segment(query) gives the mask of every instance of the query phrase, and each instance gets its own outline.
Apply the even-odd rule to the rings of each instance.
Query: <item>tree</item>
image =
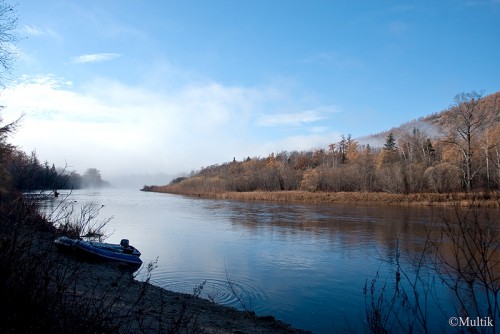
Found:
[[[359,146],[358,142],[353,139],[352,138],[350,134],[349,134],[347,138],[347,150],[346,154],[347,162],[350,163],[354,162],[358,159],[359,153]]]
[[[486,158],[491,157],[492,164],[496,170],[496,176],[497,174],[496,181],[497,187],[500,187],[500,122],[494,126],[486,133],[487,139],[486,141],[487,143],[488,152],[486,152]],[[487,169],[487,173],[488,183],[490,179],[489,169]]]
[[[348,139],[346,139],[344,135],[341,135],[341,139],[337,144],[340,161],[341,164],[345,164],[347,159],[346,155],[348,147]]]
[[[109,184],[107,181],[103,181],[99,170],[95,168],[90,168],[83,174],[82,179],[82,186],[85,187],[102,187],[109,186]]]
[[[474,175],[480,169],[473,166],[474,147],[478,138],[476,138],[485,125],[487,113],[485,109],[481,107],[480,103],[482,99],[482,95],[474,91],[470,93],[461,93],[455,96],[454,103],[444,117],[444,141],[455,149],[460,155],[462,159],[460,165],[463,172],[463,180],[467,191],[471,191]]]
[[[435,155],[435,151],[431,141],[420,129],[414,128],[411,134],[409,133],[404,133],[401,137],[398,142],[399,150],[403,159],[412,163],[424,163],[428,166],[431,165]]]
[[[16,54],[15,48],[11,45],[19,39],[16,33],[18,18],[13,5],[9,4],[4,0],[0,0],[0,80],[2,84],[10,70]]]
[[[398,161],[398,155],[396,143],[396,139],[391,131],[387,137],[382,151],[380,152],[379,157],[379,161],[378,163],[380,169],[384,165],[394,163]]]
[[[14,7],[3,0],[0,0],[0,85],[3,85],[6,74],[10,72],[11,66],[15,53],[15,48],[11,46],[17,39],[16,30],[18,19],[14,11]],[[5,166],[5,159],[12,151],[12,146],[6,142],[6,137],[14,131],[19,124],[19,119],[0,128],[0,184],[4,185],[8,184],[10,177]],[[0,112],[4,107],[0,106]],[[0,116],[0,124],[2,124],[2,120]]]
[[[390,132],[386,139],[386,143],[384,145],[384,150],[389,151],[395,151],[397,147],[396,146],[396,141],[394,136],[392,132]]]
[[[436,158],[436,153],[431,141],[428,137],[423,148],[423,152],[427,166],[433,165],[432,164]]]

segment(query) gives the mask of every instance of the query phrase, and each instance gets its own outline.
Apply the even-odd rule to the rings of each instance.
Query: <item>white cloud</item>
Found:
[[[113,53],[98,53],[96,54],[88,54],[75,57],[72,58],[71,62],[74,64],[81,64],[90,63],[103,62],[113,60],[121,56],[121,54]]]
[[[42,28],[37,26],[31,25],[24,25],[20,30],[21,34],[25,34],[31,36],[46,36],[55,37],[56,33],[52,30],[47,28]]]
[[[271,115],[262,115],[257,119],[257,124],[263,126],[298,126],[309,123],[312,123],[327,119],[331,117],[333,113],[338,112],[338,108],[335,106],[329,106],[313,110],[309,110],[293,113],[287,113]]]
[[[280,150],[300,150],[329,144],[335,135],[325,127],[312,126],[300,135],[289,133],[277,138],[272,128],[255,126],[256,118],[261,125],[281,125],[310,124],[330,117],[337,107],[322,108],[286,115],[270,116],[256,115],[255,110],[261,111],[280,103],[275,98],[284,98],[273,87],[255,88],[227,86],[212,82],[187,85],[176,90],[166,91],[154,91],[134,86],[128,86],[114,80],[98,79],[78,89],[72,83],[53,76],[24,77],[22,81],[6,88],[0,96],[0,104],[7,106],[2,115],[6,121],[16,119],[22,113],[26,113],[21,128],[10,141],[27,152],[35,150],[42,161],[46,160],[59,166],[67,165],[81,173],[91,166],[100,169],[104,177],[140,173],[170,173],[187,172],[205,166],[251,156],[263,156]]]
[[[5,121],[18,117],[22,112],[26,113],[21,128],[12,141],[27,151],[36,150],[42,160],[46,159],[59,165],[69,164],[80,172],[91,166],[99,168],[109,174],[140,172],[182,172],[231,159],[238,149],[248,149],[235,134],[243,134],[249,108],[260,93],[252,89],[234,88],[211,84],[186,87],[178,92],[169,94],[147,91],[140,88],[127,86],[115,81],[97,80],[81,92],[77,92],[71,85],[50,76],[30,78],[4,90],[0,98],[0,103],[9,106],[4,111]]]

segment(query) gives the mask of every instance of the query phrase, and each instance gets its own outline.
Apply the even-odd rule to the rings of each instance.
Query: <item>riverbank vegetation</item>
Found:
[[[38,158],[36,152],[33,152],[29,155],[22,151],[15,148],[11,148],[8,158],[5,163],[5,167],[11,176],[9,180],[15,188],[24,191],[31,191],[43,189],[73,189],[110,187],[109,182],[103,180],[100,171],[95,168],[89,168],[82,174],[69,170],[67,167],[61,168],[47,162],[41,163]]]
[[[23,115],[13,122],[3,125],[3,121],[0,115],[0,187],[3,189],[13,189],[26,192],[44,190],[69,189],[77,189],[91,187],[106,187],[110,185],[107,181],[103,180],[99,170],[95,168],[89,168],[82,176],[74,171],[70,171],[67,167],[59,168],[47,161],[41,163],[35,151],[29,154],[10,144],[7,140],[8,136],[13,134],[21,125]]]
[[[384,145],[380,147],[369,144],[378,136],[363,138],[364,144],[348,135],[341,136],[341,140],[324,148],[307,151],[281,152],[264,157],[247,158],[201,168],[187,177],[181,177],[164,186],[145,186],[142,190],[211,197],[282,200],[341,201],[366,201],[403,203],[407,202],[440,203],[468,199],[474,191],[476,199],[497,203],[500,186],[500,92],[484,97],[478,92],[458,94],[452,106],[443,112],[409,123],[388,132]],[[249,192],[254,194],[240,195]]]
[[[110,186],[109,182],[103,180],[100,171],[95,168],[90,168],[82,175],[74,171],[70,171],[67,167],[59,168],[47,161],[41,163],[35,151],[28,154],[7,142],[7,137],[15,132],[17,128],[21,126],[23,115],[19,119],[7,124],[2,125],[2,119],[0,116],[0,151],[0,180],[3,188],[10,188],[26,192],[43,190],[74,189],[93,187],[97,188]]]

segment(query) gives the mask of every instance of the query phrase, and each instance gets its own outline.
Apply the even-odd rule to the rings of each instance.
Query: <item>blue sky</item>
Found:
[[[128,0],[87,1],[31,0],[18,4],[20,41],[16,45],[19,55],[9,81],[0,96],[0,103],[8,107],[1,114],[6,122],[25,112],[22,127],[10,141],[27,151],[35,150],[41,159],[82,172],[91,166],[100,169],[104,176],[134,173],[169,173],[188,172],[208,165],[257,156],[265,157],[272,152],[326,148],[343,134],[351,134],[355,137],[381,132],[403,122],[446,109],[457,93],[475,90],[490,94],[500,89],[500,0],[380,1],[301,1],[297,0],[235,1],[150,1]]]

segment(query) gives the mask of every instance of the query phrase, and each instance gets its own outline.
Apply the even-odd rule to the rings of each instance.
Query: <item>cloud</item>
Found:
[[[121,54],[113,53],[99,53],[97,54],[88,54],[75,57],[72,58],[71,62],[74,64],[81,64],[90,63],[103,62],[113,60],[121,56]]]
[[[20,30],[21,33],[24,34],[31,36],[46,36],[55,37],[56,33],[52,30],[47,28],[42,28],[37,26],[31,25],[24,25]]]
[[[261,126],[299,126],[304,124],[317,122],[331,117],[333,113],[339,112],[337,106],[327,106],[329,107],[324,107],[314,110],[309,110],[293,113],[287,113],[271,115],[263,115],[259,116],[257,120],[257,124]]]
[[[332,142],[335,135],[328,127],[315,122],[328,119],[338,108],[333,106],[294,113],[266,116],[278,105],[295,103],[293,94],[276,94],[276,87],[251,87],[229,86],[214,82],[190,83],[176,89],[156,91],[137,86],[126,85],[116,80],[96,79],[78,88],[71,82],[58,77],[49,76],[27,77],[5,89],[0,97],[0,104],[7,106],[2,115],[6,121],[15,119],[25,112],[21,128],[12,139],[12,143],[27,152],[35,150],[42,161],[46,160],[59,166],[67,166],[81,173],[92,167],[100,169],[104,177],[143,173],[164,173],[173,174],[195,170],[201,167],[251,156],[265,156],[273,152],[284,150],[307,149]],[[273,126],[299,126],[308,124],[312,126],[276,136]]]
[[[314,132],[310,134],[302,135],[296,135],[287,137],[274,141],[266,142],[263,146],[265,152],[296,151],[304,151],[323,148],[324,150],[329,144],[338,142],[341,138],[341,134],[335,131],[329,131],[319,134]]]

